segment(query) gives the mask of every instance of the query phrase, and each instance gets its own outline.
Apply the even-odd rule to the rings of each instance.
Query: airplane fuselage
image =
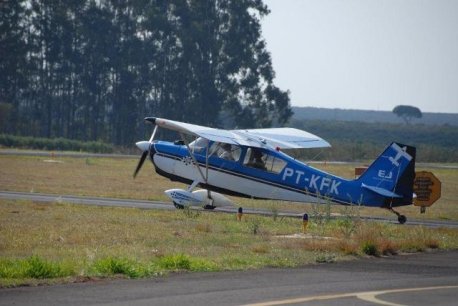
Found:
[[[188,149],[185,145],[162,141],[158,141],[151,144],[150,157],[158,173],[173,180],[189,184],[198,181],[200,187],[226,194],[253,198],[303,202],[318,202],[323,203],[330,201],[341,204],[351,204],[378,207],[387,207],[386,197],[372,190],[363,187],[364,183],[361,179],[350,180],[339,177],[312,167],[299,161],[280,151],[262,150],[269,165],[262,168],[253,167],[247,162],[250,148],[241,146],[236,160],[227,160],[214,155],[208,156],[208,151],[194,152],[192,158]],[[393,168],[374,171],[374,178],[380,187],[390,183],[398,178],[397,166],[393,162]],[[201,172],[207,178],[205,182],[195,167],[194,160],[198,162]],[[408,205],[412,203],[399,203],[393,206]],[[393,155],[387,158],[395,159],[394,151]]]

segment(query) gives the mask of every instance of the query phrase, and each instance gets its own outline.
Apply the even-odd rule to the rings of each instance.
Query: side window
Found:
[[[286,162],[283,160],[273,156],[274,155],[267,155],[266,161],[265,162],[267,170],[267,171],[275,173],[279,173],[283,170],[286,165]]]
[[[245,156],[244,163],[245,166],[254,168],[275,173],[280,173],[286,165],[285,161],[265,152],[263,152],[259,149],[255,148],[248,148]]]
[[[231,150],[232,156],[233,156],[235,161],[239,161],[241,154],[242,151],[240,147],[235,145],[231,145]]]
[[[248,148],[243,163],[245,166],[255,168],[263,170],[268,170],[265,166],[265,159],[264,161],[265,156],[260,149],[254,148]]]
[[[216,156],[223,159],[233,161],[238,161],[240,158],[241,153],[241,149],[239,146],[226,143],[213,143],[209,151],[209,155],[212,156]]]

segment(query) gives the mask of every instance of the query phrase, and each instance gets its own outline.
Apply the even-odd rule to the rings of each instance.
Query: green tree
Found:
[[[267,127],[273,124],[281,125],[288,121],[292,114],[289,103],[289,92],[281,90],[272,83],[275,75],[273,70],[270,55],[266,48],[265,42],[261,35],[260,19],[269,13],[268,8],[259,0],[243,0],[239,1],[222,1],[219,8],[223,24],[221,25],[222,55],[221,65],[224,71],[221,75],[221,90],[224,96],[224,109],[227,114],[231,114],[236,125],[241,128],[250,127]]]
[[[19,123],[17,110],[24,96],[24,91],[28,86],[28,80],[24,72],[27,66],[26,57],[28,51],[24,38],[26,34],[26,27],[23,21],[26,19],[29,12],[26,8],[25,1],[0,1],[0,98],[2,113],[1,123],[3,131],[11,133],[16,131]]]
[[[7,131],[8,123],[10,119],[11,115],[12,105],[13,104],[0,102],[0,133]]]
[[[142,119],[146,114],[222,128],[221,113],[228,119],[223,121],[233,127],[264,127],[284,124],[292,115],[289,103],[289,92],[276,87],[273,82],[274,76],[270,55],[261,34],[260,19],[270,12],[261,0],[216,1],[200,0],[154,0],[150,1],[124,0],[77,0],[73,1],[53,0],[20,0],[1,2],[0,34],[0,101],[12,105],[6,130],[20,134],[50,137],[65,137],[84,140],[101,140],[129,146],[146,132]]]
[[[419,108],[413,106],[403,105],[399,105],[394,108],[392,112],[404,120],[406,124],[410,124],[410,121],[414,118],[420,118],[422,117],[422,113]]]

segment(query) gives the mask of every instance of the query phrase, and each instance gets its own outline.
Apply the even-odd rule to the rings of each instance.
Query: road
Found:
[[[50,151],[28,150],[6,149],[0,149],[0,155],[25,156],[37,156],[53,158],[58,157],[85,158],[113,158],[136,159],[140,158],[140,153],[137,155],[125,154],[103,153],[72,152],[62,151]],[[435,169],[445,169],[458,170],[458,165],[452,164],[428,163],[422,163],[416,162],[416,167],[422,168]],[[307,163],[312,164],[326,164],[349,165],[359,166],[365,163],[363,162],[332,161],[307,161]]]
[[[458,251],[451,251],[377,258],[367,258],[353,261],[312,265],[293,269],[266,269],[253,271],[209,273],[180,273],[158,278],[135,280],[102,280],[80,283],[49,286],[0,289],[0,305],[190,305],[296,305],[432,305],[455,305],[458,298]]]
[[[60,195],[20,192],[0,191],[0,199],[21,200],[28,200],[37,202],[60,203],[68,203],[86,205],[124,207],[128,207],[146,209],[151,209],[174,210],[174,206],[170,203],[155,201],[124,199],[110,198],[90,197],[67,195]],[[406,225],[421,225],[429,227],[437,227],[458,228],[458,221],[432,220],[424,220],[408,219]],[[373,217],[360,217],[364,220],[382,222],[386,222],[398,224],[396,219],[393,215],[393,218]],[[271,211],[259,209],[244,209],[244,213],[248,214],[271,215]],[[236,213],[238,208],[232,207],[217,208],[214,211],[206,210],[210,213],[218,212],[229,213]],[[302,218],[302,215],[295,212],[279,211],[278,216],[283,217]],[[337,218],[340,216],[335,216],[332,218]]]

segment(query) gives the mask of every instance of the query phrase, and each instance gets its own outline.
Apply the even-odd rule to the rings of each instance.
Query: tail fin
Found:
[[[412,203],[413,193],[413,185],[415,177],[415,166],[416,148],[414,147],[393,142],[385,150],[369,167],[358,179],[361,183],[363,187],[386,198],[384,206],[389,207],[395,207]]]

